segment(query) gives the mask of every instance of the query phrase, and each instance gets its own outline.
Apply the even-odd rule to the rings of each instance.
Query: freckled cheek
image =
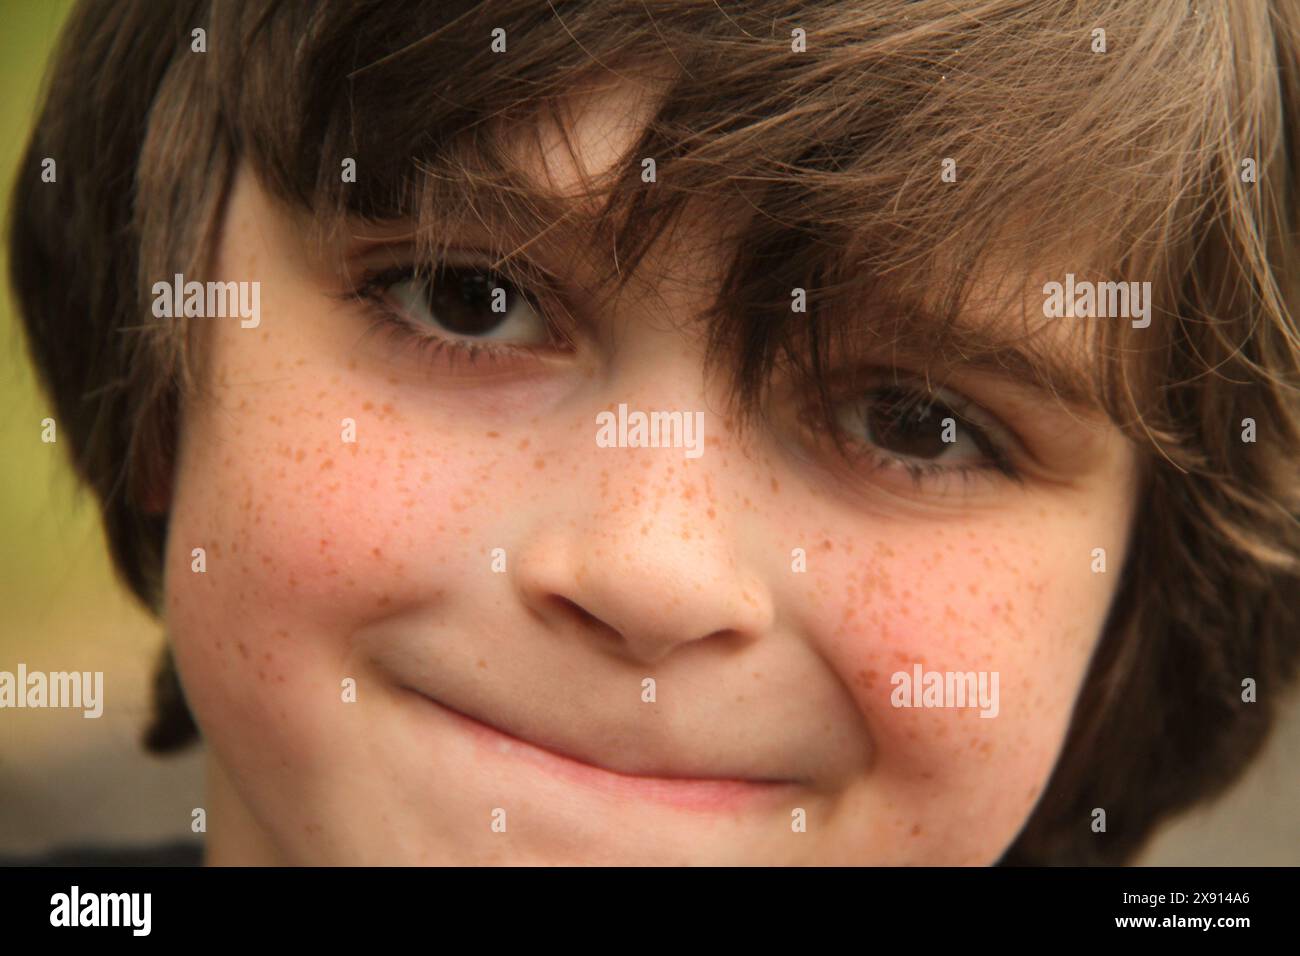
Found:
[[[500,579],[488,572],[492,547],[511,547],[524,489],[546,480],[536,450],[499,435],[458,434],[450,427],[404,419],[397,403],[354,394],[340,400],[323,400],[315,413],[286,395],[260,395],[257,403],[224,402],[224,407],[249,410],[197,419],[178,477],[169,542],[168,618],[186,686],[205,684],[224,697],[220,705],[256,720],[274,719],[284,699],[314,695],[365,664],[351,661],[350,637],[361,625],[417,605],[433,606],[448,596],[464,598]],[[355,417],[357,442],[344,442],[340,422]],[[191,551],[205,549],[206,571],[193,573]],[[251,408],[277,408],[275,416],[256,416]]]
[[[838,560],[824,571],[826,578],[842,582],[839,601],[805,601],[818,615],[810,626],[824,654],[852,695],[877,748],[875,773],[909,778],[958,780],[964,777],[987,779],[991,773],[1046,774],[1065,727],[1107,598],[1101,590],[1091,600],[1079,600],[1070,575],[1059,568],[1028,561],[987,560],[987,553],[958,552],[936,559],[933,548],[914,553],[901,548],[865,561]],[[984,707],[948,708],[894,706],[897,700],[916,701],[910,690],[917,664],[925,672],[985,672],[990,704],[996,703],[996,717],[979,717]],[[1001,550],[1021,556],[1032,554],[1032,549],[1009,544]],[[992,694],[991,673],[998,673],[996,698]],[[1074,580],[1085,591],[1092,582]]]
[[[294,619],[304,626],[362,621],[389,604],[429,597],[431,584],[468,567],[480,549],[486,553],[488,534],[478,533],[499,515],[512,462],[490,448],[472,448],[451,434],[380,417],[359,418],[356,443],[341,440],[338,420],[332,415],[312,427],[266,422],[245,431],[236,445],[223,437],[195,439],[195,457],[181,477],[190,506],[176,509],[173,534],[208,544],[210,576],[219,571],[219,590],[256,606],[291,604]]]

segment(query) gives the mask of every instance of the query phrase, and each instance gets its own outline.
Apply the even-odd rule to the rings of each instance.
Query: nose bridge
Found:
[[[578,461],[573,494],[555,502],[525,543],[516,566],[516,583],[527,604],[554,624],[578,625],[621,653],[645,662],[660,659],[683,645],[713,637],[750,641],[770,629],[773,613],[771,595],[744,549],[735,503],[745,497],[734,486],[751,480],[725,418],[706,407],[701,390],[648,387],[591,411],[590,430],[571,451]]]

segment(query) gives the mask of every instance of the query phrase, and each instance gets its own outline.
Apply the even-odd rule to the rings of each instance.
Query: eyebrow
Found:
[[[912,308],[885,321],[885,334],[873,326],[870,314],[864,316],[846,330],[856,355],[866,359],[889,355],[893,366],[909,367],[926,374],[968,370],[1013,381],[1021,387],[1086,411],[1104,411],[1096,363],[1101,360],[1086,351],[1084,338],[1048,343],[1036,342],[1033,332],[1016,338],[996,332],[996,319],[989,320],[987,328],[976,324],[968,312],[961,312],[952,322],[925,308]],[[1034,332],[1046,335],[1050,328],[1042,325]],[[1069,345],[1076,343],[1081,347],[1072,353]]]
[[[573,257],[562,255],[560,250],[584,244],[590,238],[592,218],[588,216],[554,220],[531,232],[523,225],[506,221],[494,204],[485,209],[480,208],[479,215],[436,209],[424,213],[418,224],[412,216],[393,223],[367,221],[353,224],[351,238],[367,250],[394,244],[403,240],[413,242],[422,236],[440,236],[450,246],[456,246],[456,238],[475,237],[491,238],[484,248],[503,260],[530,257],[530,249],[548,250],[546,256],[534,250],[530,259],[538,265],[543,257],[572,267]]]

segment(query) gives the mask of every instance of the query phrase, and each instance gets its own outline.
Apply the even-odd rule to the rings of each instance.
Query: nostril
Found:
[[[553,595],[546,600],[559,617],[574,621],[586,630],[613,630],[607,624],[575,602],[560,595]]]

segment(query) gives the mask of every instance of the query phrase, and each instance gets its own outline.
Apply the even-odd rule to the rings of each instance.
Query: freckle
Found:
[[[248,659],[250,655],[247,646],[241,641],[236,641],[237,647],[240,654],[243,658]]]
[[[922,827],[918,824],[914,824],[911,830],[911,836],[915,837],[920,835],[922,832]]]
[[[501,437],[499,433],[495,431],[489,431],[485,433],[486,437],[494,439]]]
[[[487,669],[488,667],[487,662],[483,659],[478,659],[477,666],[482,669]]]
[[[534,465],[535,469],[539,470],[543,470],[546,466],[544,459],[540,457],[535,459]]]
[[[681,536],[683,540],[690,540],[691,536],[689,530],[683,529]]]
[[[761,673],[756,671],[752,672],[752,676],[756,679],[760,679],[761,677]]]
[[[780,494],[780,487],[778,482],[776,478],[772,476],[771,481],[771,488],[774,494]]]
[[[276,631],[276,635],[279,637],[286,638],[289,636],[289,632],[285,629],[281,629]]]
[[[381,607],[387,606],[391,600],[390,596],[386,594],[379,596],[376,602],[376,606]]]
[[[266,679],[266,674],[264,670],[260,669],[257,671],[258,679],[264,682]]]
[[[382,558],[382,553],[380,548],[376,547],[372,549],[372,553],[374,557],[378,558]]]
[[[371,401],[365,401],[362,406],[364,411],[369,411],[373,410],[374,406]]]
[[[710,507],[707,511],[708,518],[712,520],[716,518],[716,513],[714,508]]]

